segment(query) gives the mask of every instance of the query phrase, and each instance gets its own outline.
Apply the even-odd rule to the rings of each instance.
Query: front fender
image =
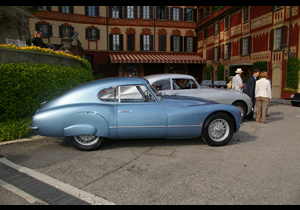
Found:
[[[64,136],[88,135],[91,135],[104,137],[109,138],[109,127],[107,121],[100,115],[94,112],[83,112],[72,115],[65,123],[64,128]]]

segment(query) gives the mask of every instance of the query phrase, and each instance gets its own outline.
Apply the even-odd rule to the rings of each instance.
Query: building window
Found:
[[[228,43],[224,45],[224,50],[223,48],[224,52],[224,57],[222,58],[226,60],[230,58],[230,47],[231,45],[232,44]]]
[[[159,35],[159,51],[166,51],[166,35]]]
[[[45,37],[52,37],[52,25],[46,24],[40,24],[36,23],[36,24],[35,28],[37,32],[38,31],[42,32],[42,36]]]
[[[134,6],[127,6],[127,18],[134,18]]]
[[[279,50],[280,49],[281,41],[282,28],[277,28],[276,31],[275,47],[276,50]]]
[[[149,51],[150,49],[150,35],[143,35],[143,50],[145,51]]]
[[[214,50],[214,56],[213,54],[214,59],[212,60],[217,61],[219,60],[219,47],[215,47],[213,48]]]
[[[119,51],[120,49],[120,43],[119,34],[113,34],[113,50],[115,51]]]
[[[207,29],[206,27],[203,31],[203,39],[207,39]]]
[[[247,6],[243,8],[243,22],[247,22],[249,19],[249,7]]]
[[[134,47],[135,49],[134,45],[135,47],[134,43],[135,45],[135,40],[134,39],[135,35],[133,34],[128,34],[127,37],[128,51],[134,51],[135,50]]]
[[[219,33],[219,21],[217,21],[216,23],[215,21],[214,29],[214,33],[215,35]]]
[[[86,28],[86,39],[91,40],[100,40],[100,30],[95,28]]]
[[[250,55],[251,51],[251,36],[245,38],[241,38],[240,43],[240,54],[241,56],[246,55]]]
[[[179,20],[179,8],[173,8],[173,20]]]
[[[173,46],[174,52],[179,52],[180,50],[180,37],[178,36],[174,36],[173,39]]]
[[[70,11],[70,6],[62,6],[62,12],[69,13]]]
[[[187,52],[192,52],[193,50],[193,37],[186,37],[187,41],[186,40],[187,47],[186,45]]]
[[[143,6],[143,19],[150,19],[150,6]]]
[[[159,6],[159,19],[166,19],[166,7],[164,6]]]
[[[229,28],[229,16],[225,17],[225,30],[228,30]]]
[[[115,18],[119,18],[119,6],[112,6],[112,17]]]
[[[248,53],[248,38],[245,38],[244,41],[244,48],[243,55],[247,55]]]
[[[88,15],[91,16],[95,16],[96,12],[95,11],[95,6],[88,6]]]
[[[187,9],[186,12],[185,16],[186,14],[186,21],[193,21],[193,9]]]

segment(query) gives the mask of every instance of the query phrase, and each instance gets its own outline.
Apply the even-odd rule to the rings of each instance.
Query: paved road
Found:
[[[263,124],[252,121],[245,121],[239,132],[234,135],[233,140],[225,147],[209,147],[199,139],[183,140],[155,140],[107,141],[98,150],[90,152],[82,152],[72,148],[64,138],[44,138],[39,140],[0,146],[0,154],[10,161],[48,176],[86,192],[116,204],[300,204],[300,157],[299,153],[300,145],[299,137],[300,107],[296,107],[273,100],[270,105],[268,123]],[[23,204],[23,200],[0,186],[0,193],[5,199],[0,199],[0,204],[11,204],[16,199]]]

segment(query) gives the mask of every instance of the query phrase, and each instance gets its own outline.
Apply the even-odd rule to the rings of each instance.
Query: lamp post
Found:
[[[70,37],[69,29],[67,28],[66,27],[65,36],[60,40],[62,40],[64,44],[64,48],[66,49],[65,53],[72,54],[69,50],[71,47],[71,42],[74,40],[71,38]]]

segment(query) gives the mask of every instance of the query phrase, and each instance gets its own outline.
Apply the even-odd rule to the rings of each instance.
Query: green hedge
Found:
[[[61,66],[43,63],[41,64],[37,64],[19,63],[21,64],[3,63],[0,64],[0,126],[0,141],[23,137],[30,133],[24,129],[30,121],[31,117],[40,106],[40,103],[47,100],[52,100],[64,92],[81,84],[93,80],[92,70],[90,64],[84,59],[81,67],[75,66]]]
[[[298,58],[296,57],[291,57],[293,58],[289,58],[286,65],[287,65],[286,85],[286,88],[289,88],[297,90],[298,89],[299,79],[300,62]]]

